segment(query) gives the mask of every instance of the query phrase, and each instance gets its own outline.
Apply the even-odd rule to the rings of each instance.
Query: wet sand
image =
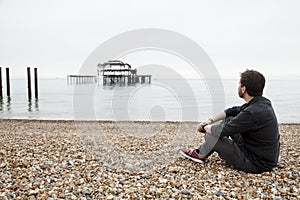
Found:
[[[299,190],[300,186],[299,175],[300,166],[299,162],[300,124],[280,124],[281,144],[280,162],[273,171],[260,174],[249,174],[236,170],[229,166],[215,154],[211,156],[209,162],[204,164],[199,164],[183,158],[176,152],[171,156],[169,151],[186,144],[178,142],[190,137],[188,147],[198,146],[204,138],[195,130],[197,123],[191,122],[180,123],[176,122],[85,122],[63,121],[15,120],[9,120],[1,119],[0,128],[0,199],[126,199],[130,198],[139,199],[197,199],[201,198],[228,199],[272,198],[295,199],[300,199]],[[164,160],[160,157],[165,151],[171,158]],[[122,161],[130,163],[123,167]],[[149,158],[146,163],[144,158]],[[137,157],[141,160],[133,160]]]

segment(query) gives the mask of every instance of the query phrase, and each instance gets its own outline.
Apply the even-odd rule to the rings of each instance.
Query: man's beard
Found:
[[[243,94],[241,88],[238,89],[238,94],[240,98],[243,98],[244,95]]]

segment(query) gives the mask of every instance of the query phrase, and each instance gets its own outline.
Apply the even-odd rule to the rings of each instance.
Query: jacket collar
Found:
[[[255,97],[251,99],[248,103],[246,103],[241,106],[241,110],[242,110],[248,107],[249,105],[254,104],[254,103],[264,99],[266,99],[262,96],[255,96]]]

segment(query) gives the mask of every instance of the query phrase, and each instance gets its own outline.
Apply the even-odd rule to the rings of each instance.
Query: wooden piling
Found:
[[[0,98],[4,97],[3,96],[2,87],[2,69],[0,66]]]
[[[127,83],[130,84],[131,84],[132,81],[131,76],[130,74],[128,77]]]
[[[38,79],[37,68],[34,68],[34,80],[35,94],[35,99],[38,99]]]
[[[31,97],[31,80],[30,67],[27,67],[27,80],[28,94],[28,99],[31,99],[32,95]]]
[[[6,75],[7,89],[7,96],[10,97],[10,81],[9,72],[9,68],[6,68]]]

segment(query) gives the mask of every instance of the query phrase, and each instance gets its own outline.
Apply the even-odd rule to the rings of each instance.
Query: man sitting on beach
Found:
[[[210,119],[205,122],[201,122],[198,126],[198,131],[205,134],[205,141],[198,149],[186,150],[179,150],[182,155],[196,162],[204,163],[209,156],[215,151],[219,154],[219,157],[225,160],[236,169],[251,173],[261,173],[266,171],[270,171],[277,165],[280,147],[278,125],[276,117],[270,101],[262,96],[265,83],[265,77],[260,73],[253,70],[247,70],[241,74],[238,90],[238,95],[247,102],[243,105],[230,108]],[[211,125],[219,120],[224,120],[219,124]]]

